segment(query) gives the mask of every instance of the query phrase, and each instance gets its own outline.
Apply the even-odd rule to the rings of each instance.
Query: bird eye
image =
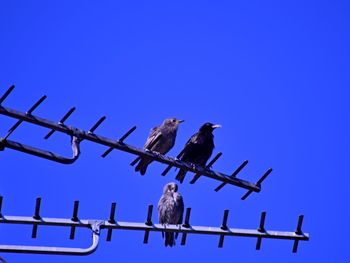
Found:
[[[176,122],[176,119],[172,119],[172,122]]]

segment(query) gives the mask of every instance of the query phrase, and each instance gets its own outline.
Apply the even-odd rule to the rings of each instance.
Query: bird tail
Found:
[[[166,248],[168,246],[173,247],[175,244],[175,240],[174,233],[172,232],[166,232],[165,235],[165,244]]]
[[[185,170],[181,169],[180,170],[178,174],[177,173],[176,180],[178,180],[181,184],[184,180],[185,176],[187,172]]]
[[[140,172],[141,175],[145,175],[147,168],[151,161],[150,161],[147,159],[141,158],[136,167],[135,166],[135,171],[138,172]]]

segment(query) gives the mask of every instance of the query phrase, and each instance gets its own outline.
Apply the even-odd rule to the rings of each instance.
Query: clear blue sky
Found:
[[[87,130],[102,114],[108,117],[97,133],[115,139],[135,124],[139,128],[126,142],[142,147],[150,129],[172,115],[187,121],[180,127],[176,145],[168,155],[176,156],[188,138],[206,121],[223,124],[223,128],[215,132],[216,150],[225,153],[214,169],[230,174],[245,158],[251,161],[240,177],[255,182],[267,168],[273,167],[274,171],[265,182],[261,193],[252,195],[247,201],[241,201],[242,189],[228,186],[218,193],[213,191],[217,183],[205,177],[195,185],[189,185],[187,180],[179,187],[187,206],[192,207],[191,224],[220,226],[224,209],[230,209],[229,226],[255,229],[258,225],[261,211],[267,211],[266,228],[274,230],[295,230],[298,214],[305,214],[304,230],[312,235],[310,242],[300,242],[298,254],[291,254],[292,242],[280,240],[263,240],[261,251],[255,251],[255,239],[226,238],[224,249],[217,249],[217,237],[188,236],[186,247],[177,245],[174,249],[165,249],[160,234],[152,233],[148,245],[142,245],[143,232],[114,232],[112,243],[105,242],[106,231],[97,253],[87,257],[2,254],[9,262],[138,262],[146,260],[154,262],[221,262],[311,262],[349,262],[348,244],[349,228],[349,147],[350,22],[349,1],[87,1],[2,1],[0,5],[0,90],[2,94],[12,83],[17,87],[4,106],[25,110],[44,93],[49,97],[35,114],[57,121],[72,105],[78,108],[68,123]],[[42,196],[42,217],[71,217],[73,200],[81,200],[80,218],[108,218],[110,202],[117,201],[117,220],[144,222],[148,204],[157,204],[164,184],[174,180],[175,172],[171,171],[166,177],[159,176],[165,165],[153,163],[145,177],[138,176],[129,165],[134,156],[115,150],[106,160],[98,157],[106,148],[84,141],[81,158],[75,164],[65,166],[10,150],[0,152],[1,168],[0,194],[4,196],[3,212],[8,215],[32,215],[36,196]],[[68,240],[69,230],[39,228],[37,240],[30,240],[31,227],[0,225],[0,243],[77,246],[88,246],[89,232],[78,230],[75,241]],[[41,139],[48,131],[25,123],[10,138],[70,156],[69,138],[57,133],[48,141]],[[0,115],[2,137],[15,121]]]

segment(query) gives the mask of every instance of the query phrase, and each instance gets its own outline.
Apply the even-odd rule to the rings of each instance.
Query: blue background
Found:
[[[57,121],[72,105],[78,108],[67,123],[88,130],[99,117],[107,114],[107,120],[95,133],[115,139],[135,124],[138,128],[126,143],[142,147],[151,127],[160,124],[164,118],[172,116],[187,120],[179,129],[176,145],[168,155],[175,156],[190,136],[206,121],[223,124],[223,128],[215,131],[216,151],[225,153],[214,168],[229,175],[245,158],[251,162],[238,177],[255,182],[270,166],[275,169],[264,183],[262,193],[250,196],[245,202],[239,199],[246,191],[229,185],[218,193],[212,191],[219,183],[203,177],[194,186],[188,183],[190,175],[178,190],[183,194],[186,206],[192,207],[191,223],[195,225],[220,226],[224,209],[230,209],[229,226],[255,229],[258,225],[261,211],[267,211],[266,225],[268,229],[294,231],[299,213],[305,215],[303,230],[310,233],[310,242],[300,242],[298,254],[291,254],[293,242],[281,240],[263,240],[261,251],[255,251],[255,239],[226,237],[224,249],[217,249],[218,237],[189,235],[185,247],[178,245],[172,249],[165,248],[160,234],[151,233],[148,245],[143,245],[143,232],[115,231],[111,243],[105,242],[106,230],[102,234],[101,245],[93,255],[85,257],[1,254],[9,262],[113,262],[121,261],[184,262],[242,261],[247,262],[350,262],[348,251],[350,229],[348,205],[349,165],[349,69],[349,32],[350,26],[349,1],[73,1],[0,1],[0,89],[2,94],[12,83],[17,87],[3,105],[25,111],[44,93],[49,97],[34,114]],[[111,201],[117,201],[117,220],[144,222],[148,204],[157,204],[164,184],[174,179],[176,173],[172,170],[166,177],[159,176],[165,165],[153,163],[143,178],[128,165],[134,156],[116,150],[105,159],[99,157],[106,148],[89,142],[82,142],[82,157],[73,165],[65,166],[7,149],[0,154],[1,166],[0,194],[4,196],[3,211],[5,215],[32,216],[36,197],[42,196],[42,217],[71,217],[73,201],[80,200],[80,218],[107,219]],[[88,246],[90,234],[87,230],[78,229],[74,241],[68,240],[69,230],[39,227],[37,240],[30,239],[31,228],[27,226],[8,226],[0,225],[0,244]],[[47,130],[28,124],[24,124],[9,138],[66,155],[71,155],[68,137],[57,133],[48,141],[42,140]],[[0,115],[2,137],[15,120]]]

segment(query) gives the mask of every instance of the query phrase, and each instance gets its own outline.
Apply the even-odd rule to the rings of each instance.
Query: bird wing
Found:
[[[176,219],[177,219],[175,223],[178,225],[181,225],[183,221],[184,205],[183,199],[180,193],[175,193],[176,199],[177,200],[175,210],[175,215]],[[178,232],[176,233],[175,234],[175,238],[177,238],[179,234]]]
[[[163,194],[160,199],[158,205],[158,209],[159,223],[162,224],[181,224],[183,220],[184,206],[183,198],[182,198],[181,194],[177,193],[174,193],[174,197],[171,197],[173,196],[167,194]],[[175,198],[176,202],[173,202]]]
[[[145,149],[147,149],[151,150],[150,147],[157,137],[161,135],[161,133],[158,125],[157,127],[152,128],[150,133],[148,137],[144,146]]]
[[[198,144],[198,133],[197,133],[193,135],[192,135],[190,139],[189,139],[185,145],[183,150],[182,151],[180,156],[178,157],[181,159],[183,159],[185,155],[189,152],[191,152],[195,144]]]
[[[197,165],[204,166],[211,155],[214,147],[213,141],[213,137],[209,137],[204,134],[198,132],[192,136],[186,144],[181,154],[180,160],[189,162],[193,163]]]
[[[163,195],[162,195],[159,201],[158,206],[159,223],[161,224],[165,224],[170,222],[171,220],[170,215],[168,211],[170,211],[174,208],[173,207],[170,201],[171,197],[165,194]]]
[[[182,224],[183,220],[184,206],[184,202],[182,197],[180,193],[177,193],[177,196],[178,204],[176,208],[176,212],[177,216],[178,219],[177,224]]]

